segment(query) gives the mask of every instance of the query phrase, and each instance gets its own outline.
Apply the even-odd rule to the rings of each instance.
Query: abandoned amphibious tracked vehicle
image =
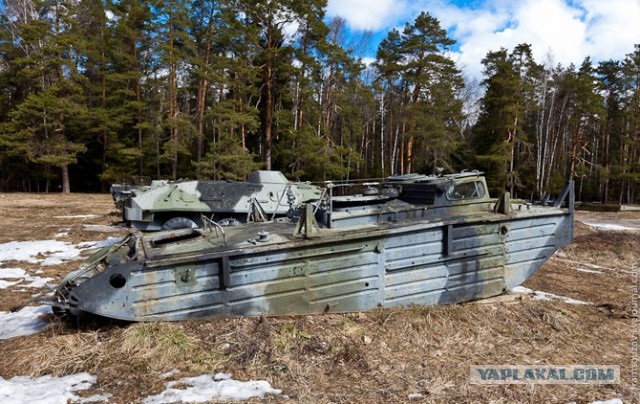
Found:
[[[191,180],[169,181],[153,181],[149,186],[131,191],[123,201],[123,218],[126,223],[137,230],[146,231],[173,230],[184,228],[195,228],[204,226],[202,214],[219,223],[236,224],[251,221],[266,221],[272,217],[286,215],[292,203],[296,208],[305,202],[319,198],[321,191],[320,187],[305,182],[290,182],[280,171],[267,171],[259,170],[251,174],[246,181],[199,181]]]
[[[216,316],[248,316],[360,311],[378,307],[445,304],[468,301],[497,295],[524,282],[558,249],[570,243],[573,235],[573,183],[568,185],[552,207],[510,202],[508,193],[490,200],[484,177],[474,172],[439,176],[408,175],[392,177],[381,184],[367,184],[361,195],[335,196],[339,184],[328,183],[320,199],[300,207],[297,221],[282,217],[275,221],[224,227],[209,220],[205,229],[187,229],[141,235],[130,234],[118,243],[97,252],[78,270],[68,274],[57,287],[50,303],[58,314],[75,316],[85,312],[123,320],[179,320]]]

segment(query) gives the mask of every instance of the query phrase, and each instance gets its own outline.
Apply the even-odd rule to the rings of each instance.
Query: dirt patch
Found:
[[[573,305],[555,301],[539,301],[529,297],[507,303],[469,304],[401,309],[380,309],[364,313],[268,318],[223,319],[151,324],[90,323],[77,327],[50,319],[52,326],[39,334],[0,341],[0,376],[6,378],[18,375],[64,375],[86,370],[99,378],[94,390],[113,394],[109,402],[128,403],[162,391],[165,382],[187,376],[218,372],[231,372],[237,380],[265,379],[296,402],[409,402],[409,394],[421,394],[420,400],[431,402],[580,402],[616,398],[631,402],[631,271],[640,264],[640,233],[599,231],[576,221],[575,242],[558,253],[523,286],[592,303],[587,305]],[[0,194],[0,242],[57,239],[75,243],[113,236],[85,231],[83,224],[107,225],[118,218],[108,195],[56,195]],[[598,386],[560,385],[508,386],[481,386],[469,384],[469,366],[486,364],[621,365],[623,384]],[[0,288],[0,310],[4,310],[32,293]],[[76,267],[78,262],[43,267],[44,275],[59,280],[66,272]],[[624,213],[622,220],[614,213],[598,213],[597,220],[612,216],[624,227],[624,219],[640,219],[640,214]],[[39,265],[20,263],[3,263],[36,273]],[[158,376],[174,369],[181,371],[165,380]]]

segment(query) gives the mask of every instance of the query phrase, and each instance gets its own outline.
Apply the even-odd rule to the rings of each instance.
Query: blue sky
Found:
[[[481,79],[481,61],[488,51],[497,50],[501,47],[511,49],[520,42],[532,44],[535,59],[539,63],[580,65],[586,56],[591,56],[594,62],[611,59],[622,59],[628,53],[632,52],[635,43],[640,43],[640,0],[449,0],[329,0],[327,11],[328,17],[341,16],[346,20],[352,33],[368,30],[373,32],[372,46],[367,58],[375,57],[375,51],[380,40],[394,27],[400,28],[408,21],[413,21],[421,11],[426,11],[440,20],[442,27],[448,31],[449,36],[458,42],[451,55],[468,77]]]

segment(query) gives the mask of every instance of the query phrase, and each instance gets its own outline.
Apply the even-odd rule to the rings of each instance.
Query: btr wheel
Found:
[[[175,217],[166,221],[162,226],[162,230],[174,230],[181,229],[196,228],[199,226],[194,221],[188,218],[184,217]]]

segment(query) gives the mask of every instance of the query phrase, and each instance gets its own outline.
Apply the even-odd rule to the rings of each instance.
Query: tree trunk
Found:
[[[178,138],[177,117],[178,113],[177,102],[177,65],[175,59],[174,40],[173,17],[173,13],[171,13],[169,17],[169,23],[170,27],[169,34],[169,104],[170,143],[171,161],[171,176],[173,180],[177,179],[177,175],[178,155],[177,151],[178,147]]]
[[[407,143],[407,153],[406,151],[407,159],[407,171],[409,174],[412,170],[413,154],[413,148],[414,138],[413,134],[417,128],[417,124],[413,120],[413,114],[414,113],[410,112],[410,132],[409,137]],[[412,105],[414,109],[417,104],[419,98],[419,94],[421,90],[421,85],[417,83],[413,94],[412,101]]]
[[[508,142],[510,142],[510,154],[509,169],[510,195],[514,197],[514,189],[515,179],[514,170],[515,150],[516,134],[518,121],[518,117],[516,116],[514,124],[514,128],[513,132],[510,132]]]
[[[329,138],[330,134],[331,112],[333,91],[332,90],[332,83],[334,79],[334,72],[333,61],[331,61],[330,70],[327,85],[327,103],[325,113],[325,135]]]
[[[138,175],[142,176],[144,172],[143,134],[142,124],[143,116],[143,111],[142,107],[140,78],[138,77],[135,82],[136,105],[137,131],[137,144],[140,155],[138,162]],[[138,73],[142,73],[140,70],[140,66],[138,62],[137,41],[137,37],[134,33],[132,37],[131,43],[133,58],[134,68]]]
[[[70,193],[70,182],[69,175],[68,166],[69,165],[65,164],[61,166],[62,187],[62,193]]]
[[[101,40],[101,69],[104,69],[100,73],[102,77],[101,84],[101,96],[102,106],[105,111],[107,110],[106,93],[106,66],[107,62],[105,52],[105,28],[104,13],[101,13],[101,20],[100,34]],[[106,170],[108,153],[108,131],[103,128],[102,135],[103,147],[102,154],[102,174],[104,174]],[[103,179],[101,182],[101,191],[105,193],[107,185]]]
[[[385,178],[385,158],[384,153],[385,147],[384,143],[385,127],[385,119],[384,96],[384,92],[381,96],[380,105],[380,113],[381,117],[380,128],[380,150],[381,172],[381,176]],[[375,133],[375,129],[373,132]],[[375,119],[374,122],[375,125]]]
[[[200,163],[202,159],[203,149],[204,127],[204,112],[206,108],[206,98],[208,85],[208,81],[206,77],[206,72],[209,65],[211,50],[211,42],[206,35],[205,37],[206,45],[204,58],[202,68],[204,71],[203,77],[200,78],[198,87],[197,100],[196,123],[197,128],[196,145],[196,162]],[[200,166],[199,163],[196,167],[196,179],[201,179]],[[212,6],[209,17],[210,24],[213,16],[214,9]],[[211,25],[209,25],[209,29],[208,33],[211,34]]]
[[[266,87],[267,91],[267,95],[265,105],[265,170],[271,170],[271,154],[272,132],[273,108],[273,103],[271,87],[271,81],[269,77]],[[271,75],[271,69],[269,66],[267,74],[269,76]]]
[[[265,135],[265,170],[271,170],[271,163],[272,129],[274,101],[272,91],[272,77],[273,63],[271,51],[272,41],[272,28],[269,26],[268,31],[267,57],[265,77],[266,90],[265,111],[265,121],[264,125]]]
[[[405,162],[405,140],[404,142],[406,131],[406,121],[403,119],[401,135],[400,136],[400,160],[399,158],[400,164],[400,174],[406,174],[405,169],[404,160]]]

